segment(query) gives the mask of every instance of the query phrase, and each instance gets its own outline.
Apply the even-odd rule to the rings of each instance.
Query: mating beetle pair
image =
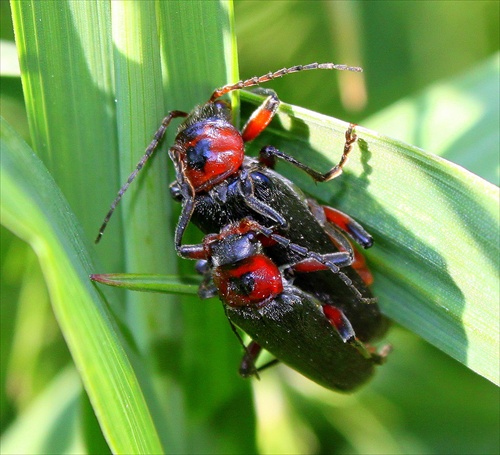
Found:
[[[306,198],[296,186],[272,169],[278,157],[305,171],[317,181],[328,181],[341,173],[356,137],[352,126],[347,130],[344,151],[340,163],[323,175],[271,146],[263,147],[257,159],[245,157],[245,143],[257,137],[268,125],[278,109],[279,99],[274,92],[266,90],[267,98],[251,117],[240,133],[231,122],[230,105],[218,98],[229,92],[257,85],[293,72],[316,69],[361,70],[340,65],[315,63],[305,66],[297,66],[225,86],[214,91],[208,102],[195,108],[191,113],[172,111],[166,116],[142,159],[118,194],[99,232],[98,241],[117,204],[135,176],[154,152],[173,118],[187,117],[179,127],[175,141],[169,152],[176,169],[176,180],[171,186],[171,196],[182,203],[182,210],[175,234],[175,249],[181,257],[208,260],[201,296],[208,297],[216,289],[224,304],[229,321],[247,332],[254,341],[246,351],[242,365],[243,375],[255,373],[254,360],[261,347],[265,347],[279,359],[326,387],[341,390],[350,390],[363,382],[371,375],[374,363],[380,363],[383,356],[373,353],[362,344],[384,334],[386,323],[368,287],[371,277],[362,259],[352,247],[351,240],[366,248],[371,247],[372,239],[361,226],[345,214]],[[251,261],[247,277],[252,282],[260,271],[272,271],[273,280],[281,283],[283,290],[242,304],[235,305],[223,288],[235,286],[240,294],[253,293],[252,284],[232,280],[223,274],[218,278],[219,266],[238,267],[242,260]],[[191,220],[206,234],[220,234],[217,250],[207,250],[197,245],[182,245],[183,233]],[[269,265],[258,269],[252,257],[267,258]],[[253,318],[257,307],[262,317],[263,310],[269,310],[270,319]],[[243,225],[259,226],[252,231]],[[299,344],[293,343],[296,336],[302,340]],[[234,244],[234,235],[241,239]],[[214,286],[208,285],[212,276]]]

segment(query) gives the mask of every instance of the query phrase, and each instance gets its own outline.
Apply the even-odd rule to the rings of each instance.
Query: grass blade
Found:
[[[168,293],[194,295],[197,294],[198,288],[201,282],[200,277],[185,277],[158,275],[136,274],[123,274],[117,273],[115,274],[95,274],[91,275],[91,280],[110,286],[119,287],[135,291]]]
[[[126,344],[120,334],[106,305],[87,277],[93,268],[87,247],[78,224],[67,203],[42,163],[2,119],[1,128],[1,140],[2,156],[1,166],[2,190],[1,197],[2,223],[34,247],[44,271],[54,310],[74,359],[110,446],[117,453],[160,453],[162,449],[142,389],[130,360],[123,348]]]
[[[139,159],[165,114],[172,109],[192,110],[193,106],[206,100],[214,88],[237,78],[231,2],[118,1],[110,2],[13,2],[13,15],[33,144],[84,226],[85,237],[93,239],[110,202]],[[240,350],[219,305],[197,305],[183,297],[129,293],[125,300],[121,294],[110,300],[113,311],[123,317],[143,357],[152,363],[142,371],[145,376],[154,376],[160,392],[151,409],[164,444],[173,452],[211,450],[215,452],[254,451],[253,420],[249,383],[233,380]],[[96,251],[102,262],[88,272],[132,271],[175,274],[184,267],[192,269],[192,264],[180,265],[173,250],[172,234],[178,215],[178,207],[171,206],[164,169],[170,167],[164,154],[160,153],[127,194],[114,216],[103,240]],[[251,410],[237,418],[220,422],[219,411],[237,396]],[[183,437],[200,421],[206,422],[198,437]],[[174,415],[186,415],[185,419],[165,419],[165,409]],[[172,352],[182,359],[170,368]],[[213,428],[231,437],[219,438],[213,435]],[[248,429],[243,439],[236,430],[242,426]],[[234,368],[228,368],[228,358],[234,358]],[[216,341],[207,347],[206,338]],[[204,355],[200,355],[200,346],[204,346]],[[169,137],[176,131],[173,124]]]
[[[457,165],[408,145],[358,126],[359,150],[352,155],[343,175],[335,182],[315,185],[308,177],[284,165],[279,168],[313,196],[354,216],[373,234],[376,244],[367,254],[376,276],[375,291],[386,314],[480,374],[498,384],[499,333],[499,290],[498,275],[500,254],[498,240],[499,218],[499,189]],[[296,107],[282,105],[279,119],[281,126],[274,126],[252,146],[255,151],[269,142],[317,169],[328,169],[337,159],[331,152],[342,149],[343,133],[347,127],[345,123]],[[493,78],[498,78],[498,71],[483,72],[477,84],[491,84]],[[494,137],[497,126],[488,121],[487,137]],[[476,153],[475,142],[463,140],[470,145],[469,154]],[[243,99],[258,103],[255,95],[245,94]],[[475,123],[470,123],[468,132],[475,135]],[[469,94],[473,98],[476,92],[473,88]]]

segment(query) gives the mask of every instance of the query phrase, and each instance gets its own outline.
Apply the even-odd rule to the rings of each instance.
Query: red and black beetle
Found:
[[[331,305],[325,305],[312,295],[293,285],[293,279],[286,278],[294,275],[296,270],[304,267],[309,270],[319,267],[324,257],[318,257],[313,253],[304,251],[298,246],[290,243],[285,246],[293,250],[297,248],[304,257],[302,261],[287,265],[283,271],[264,252],[264,243],[283,243],[282,238],[253,220],[246,218],[237,223],[224,227],[219,234],[208,234],[201,245],[191,245],[186,255],[191,258],[205,260],[198,269],[204,272],[205,278],[199,292],[201,299],[219,295],[229,321],[247,333],[253,340],[246,349],[239,371],[242,376],[251,376],[275,361],[257,370],[254,363],[263,347],[278,359],[326,388],[343,391],[351,391],[365,382],[373,375],[375,365],[383,363],[386,353],[386,348],[379,353],[359,340],[349,320],[341,309]]]

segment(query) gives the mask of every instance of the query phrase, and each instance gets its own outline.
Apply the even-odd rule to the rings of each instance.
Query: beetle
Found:
[[[322,302],[293,284],[294,271],[306,262],[309,268],[320,267],[322,258],[292,243],[287,243],[286,248],[299,252],[304,259],[280,269],[265,252],[264,243],[282,243],[284,239],[250,218],[246,218],[226,226],[217,234],[208,234],[200,245],[190,245],[185,257],[202,260],[197,267],[206,277],[199,290],[200,297],[204,299],[218,295],[223,303],[226,315],[233,328],[237,326],[249,335],[253,341],[246,347],[239,373],[245,377],[252,376],[275,361],[257,370],[254,364],[263,347],[279,360],[326,388],[339,391],[351,391],[364,383],[373,375],[375,366],[384,362],[387,348],[378,353],[370,346],[359,340],[349,320],[341,309]]]
[[[324,303],[341,309],[351,322],[360,341],[368,341],[383,334],[387,327],[386,319],[382,316],[367,284],[353,266],[356,253],[344,234],[364,248],[372,246],[372,238],[360,225],[347,215],[331,207],[324,207],[306,196],[290,181],[272,169],[277,159],[281,159],[305,171],[316,181],[328,181],[340,175],[356,140],[353,124],[347,129],[344,149],[340,161],[326,173],[319,173],[285,153],[271,146],[262,147],[258,159],[245,156],[245,143],[254,139],[267,127],[276,113],[281,101],[273,90],[265,90],[267,97],[246,123],[240,133],[232,123],[230,105],[219,98],[229,92],[255,86],[285,75],[305,70],[330,69],[357,71],[362,69],[329,63],[314,63],[287,68],[225,86],[215,90],[207,102],[194,108],[190,113],[174,110],[166,116],[141,160],[119,192],[103,222],[96,241],[100,239],[115,208],[132,181],[157,148],[173,118],[185,118],[178,128],[174,143],[168,151],[176,169],[176,179],[171,186],[171,196],[183,204],[175,235],[175,248],[180,257],[189,257],[191,245],[182,245],[182,237],[187,226],[191,220],[205,233],[218,233],[223,227],[249,216],[267,228],[271,228],[292,243],[319,255],[330,255],[334,260],[323,261],[323,269],[307,270],[306,263],[296,270],[294,285]],[[300,261],[300,252],[288,248],[283,244],[277,243],[265,248],[266,254],[279,266]]]

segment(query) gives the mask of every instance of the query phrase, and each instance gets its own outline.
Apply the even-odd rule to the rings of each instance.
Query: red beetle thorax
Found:
[[[213,280],[219,291],[219,295],[226,304],[233,307],[250,305],[261,306],[273,299],[279,294],[283,292],[283,283],[281,277],[281,273],[275,264],[266,256],[259,254],[244,259],[232,265],[218,267],[213,270]]]
[[[190,138],[186,138],[179,144],[181,149],[181,158],[184,168],[184,174],[186,178],[197,192],[206,191],[236,173],[243,163],[244,155],[244,143],[240,132],[229,123],[217,121],[206,121],[198,125],[196,136]]]

